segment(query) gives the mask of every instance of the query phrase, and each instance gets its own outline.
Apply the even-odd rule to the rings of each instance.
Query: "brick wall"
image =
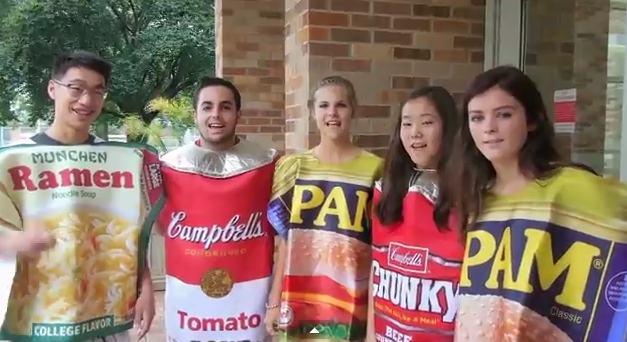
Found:
[[[609,0],[598,1],[582,0],[576,0],[575,10],[574,79],[577,89],[577,109],[576,129],[573,139],[573,151],[572,158],[577,161],[584,162],[601,172],[605,172],[605,144],[607,96],[608,37],[610,4]]]
[[[285,124],[286,152],[290,153],[308,148],[310,142],[308,131],[309,123],[308,118],[307,103],[310,78],[310,70],[308,54],[304,44],[312,37],[316,37],[318,31],[305,28],[303,15],[309,6],[316,6],[319,1],[312,0],[307,5],[307,1],[285,0],[285,72]]]
[[[572,134],[558,134],[559,147],[567,158],[586,163],[600,172],[618,173],[618,165],[606,164],[606,159],[612,160],[611,156],[606,156],[606,133],[616,141],[617,130],[620,126],[620,109],[613,97],[608,98],[607,93],[612,87],[608,82],[608,36],[610,12],[610,1],[606,0],[591,1],[587,0],[556,0],[552,1],[529,1],[528,6],[526,72],[536,81],[542,92],[550,114],[553,115],[553,91],[560,89],[577,88],[577,98],[576,131]],[[606,126],[606,120],[611,124]]]
[[[343,75],[355,83],[360,108],[353,126],[353,139],[358,145],[380,154],[384,153],[394,124],[394,117],[399,111],[400,103],[413,87],[430,84],[444,86],[457,95],[463,92],[469,80],[482,70],[483,56],[484,0],[443,0],[419,1],[325,0],[285,0],[286,38],[286,147],[289,152],[312,147],[318,140],[316,129],[306,106],[306,100],[312,89],[321,78],[333,74]]]
[[[274,147],[283,152],[285,147],[284,124],[284,38],[283,34],[284,24],[283,0],[216,0],[216,74],[232,81],[241,90],[243,101],[243,117],[237,132],[250,140]]]
[[[400,103],[413,87],[430,84],[445,86],[459,98],[469,80],[482,70],[483,54],[484,0],[375,1],[368,0],[218,0],[216,20],[217,38],[217,74],[232,79],[243,92],[245,111],[239,133],[251,139],[277,148],[288,153],[310,148],[320,140],[306,104],[314,86],[322,77],[334,74],[343,75],[355,83],[360,106],[353,128],[353,139],[358,145],[380,154],[384,153]],[[578,89],[576,133],[558,135],[559,145],[566,155],[610,173],[617,172],[621,94],[616,85],[608,83],[608,73],[614,75],[616,71],[608,70],[608,50],[607,45],[610,10],[610,0],[527,1],[528,10],[526,70],[538,84],[553,114],[553,91],[574,87]]]
[[[574,38],[575,0],[559,0],[557,1],[542,1],[527,4],[527,13],[529,20],[526,30],[526,42],[525,71],[537,84],[545,101],[550,118],[553,118],[554,110],[553,96],[555,90],[575,87],[574,80]],[[572,134],[557,134],[557,141],[561,154],[569,158],[572,152]]]
[[[618,178],[620,177],[620,159],[622,118],[622,108],[625,100],[623,96],[623,81],[625,70],[625,50],[624,46],[618,45],[612,38],[608,47],[608,60],[607,73],[608,79],[605,124],[605,173]],[[612,7],[609,17],[609,34],[618,37],[626,32],[627,21],[624,10],[627,5],[623,4],[623,9],[616,9]]]

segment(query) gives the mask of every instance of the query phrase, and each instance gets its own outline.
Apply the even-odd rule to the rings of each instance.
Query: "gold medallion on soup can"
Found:
[[[231,276],[225,268],[214,268],[207,271],[203,276],[201,280],[200,286],[203,292],[208,296],[212,298],[220,298],[224,297],[230,293],[232,289],[234,284],[233,280]]]

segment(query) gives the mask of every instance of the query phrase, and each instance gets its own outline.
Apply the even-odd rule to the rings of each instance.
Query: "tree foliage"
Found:
[[[130,115],[148,126],[159,113],[160,108],[148,105],[155,99],[169,100],[190,92],[192,86],[201,75],[214,73],[214,14],[213,1],[180,0],[0,0],[0,5],[6,5],[6,14],[0,16],[2,23],[0,30],[0,122],[15,118],[16,112],[9,105],[18,94],[29,99],[29,121],[50,117],[50,103],[45,90],[52,62],[60,52],[78,49],[94,51],[112,62],[114,69],[103,119],[122,121]]]
[[[157,111],[162,114],[159,118],[149,123],[142,121],[138,116],[130,115],[124,118],[123,123],[129,138],[136,141],[145,141],[154,146],[164,153],[166,150],[166,144],[163,138],[166,134],[163,133],[168,130],[173,138],[180,144],[183,142],[183,138],[188,129],[194,126],[194,122],[192,114],[193,110],[191,103],[191,99],[185,96],[181,96],[171,100],[163,98],[158,98],[151,101],[148,106],[149,110],[153,111]]]

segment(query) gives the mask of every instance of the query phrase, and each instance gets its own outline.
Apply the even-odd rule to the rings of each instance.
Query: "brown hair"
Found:
[[[534,130],[530,131],[522,148],[519,152],[518,164],[521,170],[527,177],[536,180],[549,178],[564,165],[556,148],[554,127],[548,117],[546,108],[541,95],[535,83],[519,69],[509,66],[502,66],[484,72],[475,77],[464,97],[461,129],[458,132],[455,143],[455,153],[449,164],[445,181],[441,182],[446,191],[453,200],[459,215],[460,231],[465,235],[468,227],[473,225],[483,209],[483,200],[486,192],[493,183],[496,177],[496,172],[490,161],[480,152],[472,138],[469,128],[469,115],[468,104],[475,97],[497,87],[514,97],[524,108],[527,124],[536,126]]]
[[[313,89],[310,96],[308,103],[308,108],[312,111],[315,100],[315,93],[320,89],[326,86],[330,86],[334,85],[343,87],[346,91],[348,96],[348,100],[352,110],[353,110],[353,114],[358,105],[356,94],[353,83],[347,79],[340,76],[334,75],[332,76],[328,76],[319,81],[317,85]]]

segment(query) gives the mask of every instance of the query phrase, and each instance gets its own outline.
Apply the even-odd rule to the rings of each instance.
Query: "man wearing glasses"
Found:
[[[90,127],[93,122],[101,113],[107,93],[107,87],[112,69],[109,63],[97,56],[87,52],[75,52],[75,53],[58,58],[54,66],[47,90],[50,97],[54,102],[54,121],[48,130],[30,138],[37,144],[61,145],[90,144],[97,142],[97,138],[89,133]]]
[[[4,268],[14,267],[15,279],[0,279],[0,340],[126,342],[131,342],[127,330],[134,324],[138,327],[140,339],[147,333],[155,313],[150,271],[144,264],[145,227],[151,227],[150,216],[159,205],[152,205],[150,197],[161,185],[158,155],[154,154],[155,164],[146,163],[150,158],[145,148],[123,144],[109,144],[89,133],[90,126],[102,111],[112,70],[110,63],[90,52],[79,51],[60,56],[54,63],[47,90],[54,104],[54,119],[49,129],[0,152],[0,265]],[[144,169],[155,176],[147,178]]]

